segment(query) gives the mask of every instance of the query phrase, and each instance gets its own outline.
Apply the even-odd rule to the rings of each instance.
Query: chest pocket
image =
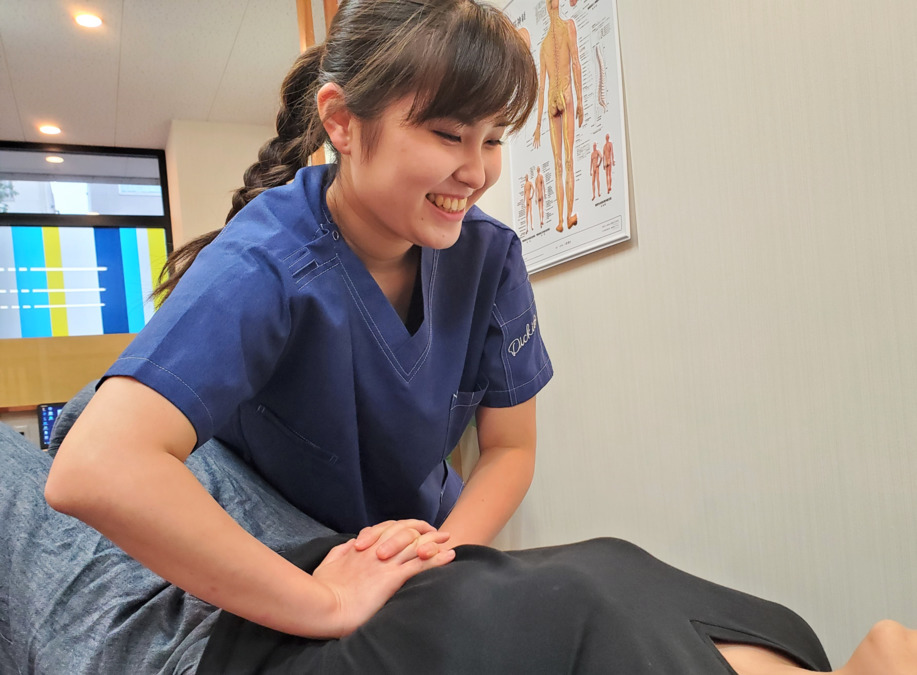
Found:
[[[337,464],[338,460],[337,455],[317,445],[295,430],[275,413],[260,403],[255,409],[255,418],[261,431],[259,435],[275,447],[290,446],[306,453],[306,455],[331,465]]]
[[[459,391],[453,394],[447,430],[446,442],[443,451],[443,459],[450,454],[457,444],[463,432],[468,425],[487,390],[486,386],[478,390],[471,392]]]

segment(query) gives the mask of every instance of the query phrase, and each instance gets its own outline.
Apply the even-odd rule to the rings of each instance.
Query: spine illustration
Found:
[[[601,51],[598,45],[595,48],[595,53],[597,64],[598,79],[597,84],[597,103],[603,110],[603,112],[607,112],[607,100],[605,92],[605,66]]]

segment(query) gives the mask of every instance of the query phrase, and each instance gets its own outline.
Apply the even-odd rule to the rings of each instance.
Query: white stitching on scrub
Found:
[[[115,363],[119,361],[136,360],[145,362],[169,374],[188,389],[197,399],[207,413],[210,420],[210,426],[213,431],[214,424],[212,415],[204,402],[193,388],[192,388],[176,374],[169,370],[145,357],[127,356],[118,359]]]

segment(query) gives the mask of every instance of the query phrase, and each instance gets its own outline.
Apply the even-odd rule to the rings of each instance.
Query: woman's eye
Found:
[[[442,138],[451,142],[461,142],[461,137],[447,132],[441,131],[435,131],[435,133]]]
[[[504,142],[502,138],[498,139],[492,139],[488,141],[487,140],[488,145],[495,146],[501,146],[505,143]]]

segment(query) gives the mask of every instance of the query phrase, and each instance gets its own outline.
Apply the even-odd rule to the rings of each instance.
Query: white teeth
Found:
[[[467,198],[457,198],[445,197],[441,195],[436,195],[428,194],[426,196],[427,200],[446,211],[455,212],[464,210],[467,204]]]

